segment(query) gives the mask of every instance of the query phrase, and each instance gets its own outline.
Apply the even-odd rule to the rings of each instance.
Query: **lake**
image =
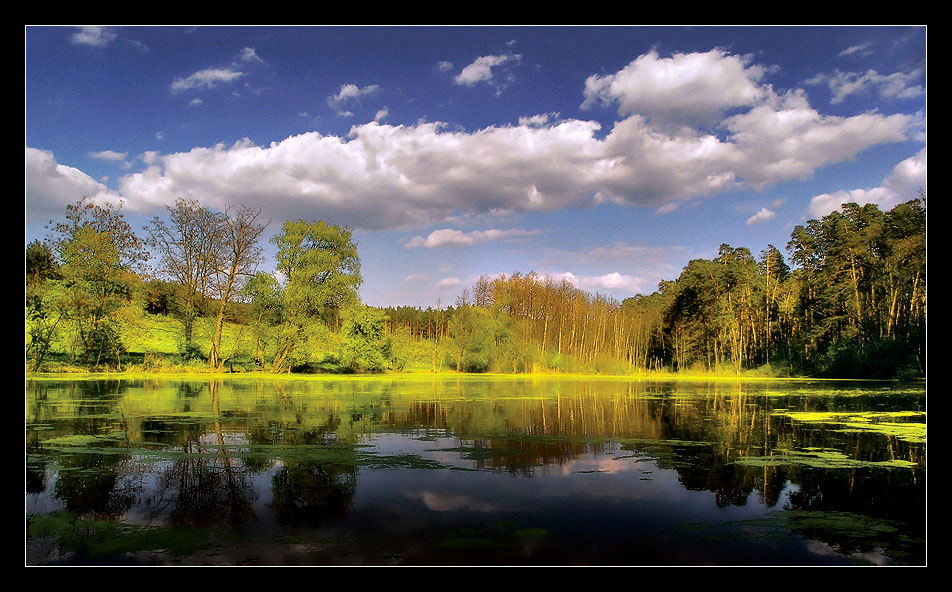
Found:
[[[644,380],[602,377],[407,375],[268,379],[255,378],[27,379],[25,400],[26,564],[79,565],[924,565],[926,561],[926,392],[922,383],[780,380]]]

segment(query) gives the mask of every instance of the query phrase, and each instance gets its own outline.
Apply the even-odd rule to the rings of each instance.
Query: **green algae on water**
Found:
[[[879,433],[912,443],[926,443],[926,437],[927,427],[925,421],[926,413],[918,411],[866,412],[817,412],[777,410],[774,415],[789,417],[793,421],[809,423],[825,424],[837,427],[837,431],[846,432],[872,432]]]
[[[735,464],[747,466],[766,467],[795,465],[823,469],[849,469],[866,467],[871,468],[914,468],[918,466],[916,462],[900,459],[892,459],[884,461],[868,461],[853,459],[839,451],[830,449],[807,449],[796,451],[777,451],[775,455],[765,456],[751,456],[735,461]]]

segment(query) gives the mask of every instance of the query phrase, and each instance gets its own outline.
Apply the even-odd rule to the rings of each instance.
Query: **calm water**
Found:
[[[26,563],[289,565],[304,564],[813,565],[922,564],[926,563],[926,396],[922,387],[890,383],[771,381],[664,382],[603,379],[398,376],[308,380],[28,380],[26,384]]]

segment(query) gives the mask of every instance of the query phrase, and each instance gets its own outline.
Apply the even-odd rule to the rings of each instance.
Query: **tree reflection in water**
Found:
[[[743,508],[752,504],[809,520],[787,525],[842,550],[867,551],[848,531],[813,520],[816,512],[889,521],[902,525],[902,536],[925,539],[925,443],[873,431],[857,432],[791,420],[790,412],[924,409],[924,392],[914,389],[870,389],[858,394],[857,386],[726,382],[697,383],[548,379],[380,381],[343,381],[166,383],[161,381],[62,383],[29,382],[27,392],[27,494],[55,498],[73,513],[122,520],[130,514],[147,515],[154,525],[232,527],[267,522],[284,529],[315,528],[348,521],[365,471],[453,468],[507,474],[518,479],[545,478],[548,468],[567,470],[581,460],[597,457],[651,464],[657,471],[670,471],[684,491],[709,492],[713,508]],[[829,467],[794,462],[803,451],[834,451],[848,463]],[[54,444],[79,435],[88,439],[106,433],[119,435],[90,449]],[[374,444],[380,435],[391,435],[408,449],[390,452]],[[899,460],[905,465],[878,469],[876,464]],[[474,500],[488,492],[468,491]],[[55,475],[51,492],[47,474]]]

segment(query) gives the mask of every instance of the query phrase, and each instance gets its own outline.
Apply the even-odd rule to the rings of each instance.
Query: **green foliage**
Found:
[[[26,350],[26,357],[30,362],[30,366],[33,371],[38,371],[54,347],[55,343],[62,332],[62,322],[65,318],[65,314],[59,307],[65,300],[62,282],[49,280],[40,284],[28,293],[26,312],[26,322],[28,334]]]
[[[47,243],[34,240],[27,246],[25,256],[25,270],[27,291],[28,293],[48,279],[54,279],[59,276],[58,269],[58,265],[51,249]]]
[[[336,327],[341,310],[358,302],[357,290],[361,282],[359,257],[350,229],[320,222],[286,221],[272,241],[278,248],[276,269],[284,279],[284,286],[279,285],[276,279],[258,275],[247,290],[252,297],[252,307],[260,324],[281,327],[271,333],[276,343],[271,361],[272,371],[279,371],[308,362],[311,357],[308,350],[301,349],[306,342],[322,332],[329,323]]]
[[[367,306],[360,306],[348,310],[344,320],[342,336],[342,363],[352,370],[357,371],[363,370],[377,372],[387,369],[393,362],[392,342],[385,329],[386,318],[380,310]]]
[[[118,246],[109,231],[98,231],[87,225],[75,229],[71,238],[61,243],[60,251],[62,280],[64,288],[57,306],[63,311],[74,325],[82,354],[82,362],[97,365],[104,362],[116,362],[123,349],[118,318],[122,308],[132,303],[134,286],[138,278],[122,264]]]
[[[362,281],[357,247],[348,228],[329,225],[325,221],[311,222],[300,220],[288,220],[272,241],[277,247],[277,270],[285,279],[284,297],[288,317],[322,317],[328,321],[330,315],[357,301],[357,291]]]
[[[213,214],[192,202],[181,202],[169,212],[196,227],[192,215],[208,215],[208,224],[221,223],[221,234],[232,255],[209,255],[216,271],[198,283],[172,278],[171,267],[182,241],[162,220],[153,221],[153,238],[167,241],[162,263],[167,279],[142,281],[135,268],[146,259],[120,211],[83,202],[71,207],[54,240],[31,243],[25,252],[27,359],[34,370],[66,355],[85,367],[120,364],[131,353],[169,356],[186,364],[207,359],[217,371],[228,361],[275,372],[314,370],[349,371],[413,370],[477,372],[586,372],[608,374],[680,371],[684,372],[874,378],[913,377],[925,375],[926,294],[925,195],[882,213],[875,205],[846,204],[833,213],[796,227],[787,246],[792,269],[778,249],[769,244],[756,258],[748,249],[722,244],[716,258],[691,260],[675,281],[662,281],[654,294],[633,296],[622,301],[585,293],[571,283],[529,273],[483,277],[451,307],[375,309],[361,305],[357,291],[362,281],[357,247],[349,228],[291,219],[272,240],[277,248],[276,272],[249,275],[260,252],[255,242],[265,225],[255,223],[258,213],[243,207],[237,215]],[[185,330],[154,331],[155,315],[176,319]],[[207,316],[216,305],[217,318]]]
[[[531,352],[518,349],[513,341],[512,321],[505,313],[492,311],[482,307],[461,303],[454,311],[449,323],[449,331],[452,341],[449,357],[447,365],[460,371],[469,372],[486,372],[490,371],[511,372],[532,367],[532,362],[537,359]]]

